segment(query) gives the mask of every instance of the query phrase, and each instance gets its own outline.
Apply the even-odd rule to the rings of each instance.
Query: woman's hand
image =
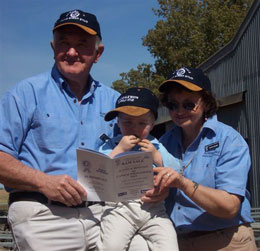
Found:
[[[147,203],[156,202],[164,201],[167,197],[169,193],[169,189],[167,188],[164,189],[159,192],[158,188],[154,188],[152,189],[147,191],[143,197],[140,199],[144,202],[149,202]]]
[[[159,192],[166,188],[167,187],[176,187],[182,189],[184,185],[184,177],[180,174],[171,168],[165,167],[159,167],[153,169],[155,173],[157,173],[154,180],[154,186],[158,188]]]

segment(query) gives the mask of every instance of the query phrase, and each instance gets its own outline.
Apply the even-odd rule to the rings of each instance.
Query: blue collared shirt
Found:
[[[51,175],[66,174],[77,180],[76,149],[80,147],[97,150],[103,142],[99,137],[104,134],[110,137],[114,136],[116,120],[108,122],[104,122],[104,115],[109,111],[114,108],[115,103],[120,94],[114,90],[94,80],[90,76],[89,81],[90,87],[88,91],[84,96],[80,104],[58,71],[55,64],[52,71],[29,78],[19,83],[10,91],[4,94],[1,100],[0,107],[0,151],[6,152],[22,162],[23,164]]]
[[[184,166],[191,162],[184,171],[184,176],[204,186],[225,191],[229,193],[238,195],[243,198],[241,208],[236,217],[231,220],[222,219],[209,214],[199,207],[187,196],[181,190],[172,189],[171,193],[166,202],[166,208],[177,229],[177,232],[181,233],[193,231],[207,231],[226,228],[244,223],[253,221],[250,214],[249,193],[246,188],[248,174],[251,164],[248,146],[240,134],[231,127],[218,121],[216,114],[205,122],[201,131],[197,137],[184,153],[181,138],[181,128],[175,127],[164,135],[160,140],[171,154],[180,160],[181,166]]]
[[[177,171],[181,170],[180,169],[180,165],[178,159],[177,159],[170,154],[166,149],[157,139],[150,135],[148,135],[147,139],[151,142],[160,153],[162,157],[163,162],[163,166],[172,168]],[[123,136],[120,134],[104,143],[99,149],[99,151],[107,155],[109,155],[112,151],[118,144],[122,138]],[[130,150],[132,151],[140,151],[140,147],[137,145]]]

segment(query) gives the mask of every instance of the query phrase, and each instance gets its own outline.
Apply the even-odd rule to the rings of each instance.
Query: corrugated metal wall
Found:
[[[252,207],[260,207],[260,12],[259,8],[260,4],[260,0],[255,0],[246,17],[232,41],[199,66],[209,77],[212,83],[212,90],[216,95],[217,99],[223,99],[223,97],[227,97],[225,100],[231,99],[230,95],[234,95],[243,93],[243,98],[237,102],[221,107],[218,112],[218,116],[219,120],[233,127],[238,130],[248,143],[250,149],[252,161],[252,167],[249,175],[248,188],[251,193],[251,201]],[[157,121],[157,125],[154,129],[156,137],[160,137],[166,131],[170,130],[173,124],[166,109],[162,106],[159,111],[159,117]]]
[[[260,56],[260,20],[259,1],[255,1],[247,17],[241,26],[233,41],[224,48],[218,52],[200,66],[208,75],[212,83],[212,90],[216,93],[216,97],[219,98],[235,94],[240,92],[244,92],[244,102],[231,105],[221,108],[218,113],[220,120],[232,126],[241,133],[248,143],[250,148],[252,160],[252,168],[249,179],[249,188],[251,192],[252,198],[251,202],[253,207],[260,207],[260,131]]]

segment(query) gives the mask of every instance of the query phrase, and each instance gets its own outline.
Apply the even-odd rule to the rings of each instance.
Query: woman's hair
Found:
[[[216,112],[218,108],[217,103],[217,101],[214,94],[212,92],[205,90],[203,90],[198,92],[201,96],[202,100],[207,108],[207,112],[206,110],[204,114],[205,119],[213,116]],[[184,90],[192,93],[195,91],[191,91],[183,86],[178,84],[175,85],[170,87],[166,89],[164,93],[160,95],[160,100],[163,106],[166,106],[166,104],[168,101],[168,96],[171,91],[173,91],[177,93],[179,93]]]

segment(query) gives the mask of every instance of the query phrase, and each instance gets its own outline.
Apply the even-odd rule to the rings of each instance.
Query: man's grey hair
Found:
[[[96,36],[96,42],[95,47],[97,51],[99,47],[100,44],[101,46],[102,42],[101,38],[97,35]]]

